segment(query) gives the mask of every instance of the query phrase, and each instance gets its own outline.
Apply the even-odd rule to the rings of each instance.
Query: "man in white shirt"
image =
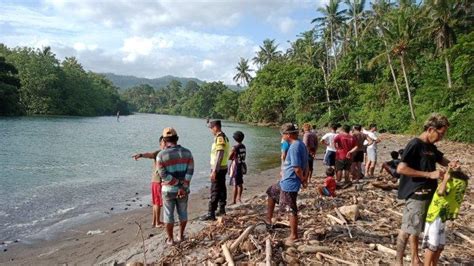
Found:
[[[336,131],[338,127],[338,124],[333,124],[330,126],[331,130],[331,131],[325,134],[321,139],[321,143],[326,145],[327,146],[326,151],[324,158],[324,164],[329,168],[334,168],[335,164],[336,156],[336,149],[334,145],[334,139],[337,134]]]
[[[363,142],[365,143],[363,144],[367,145],[367,154],[365,168],[365,172],[367,177],[374,177],[374,172],[377,160],[377,145],[380,141],[378,133],[376,124],[372,124],[369,126],[369,130],[364,130],[363,133],[367,135],[367,140]]]

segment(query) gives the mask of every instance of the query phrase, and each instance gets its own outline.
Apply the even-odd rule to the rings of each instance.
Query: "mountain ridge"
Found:
[[[171,75],[166,75],[162,77],[156,78],[144,78],[138,77],[131,75],[120,75],[112,73],[99,73],[103,75],[122,91],[123,91],[129,88],[143,84],[149,85],[156,89],[161,89],[167,86],[171,81],[175,80],[181,82],[183,87],[185,86],[187,82],[192,81],[196,82],[199,85],[206,83],[206,81],[203,81],[197,78],[178,77]],[[242,88],[238,86],[234,85],[225,85],[232,90],[242,90]]]

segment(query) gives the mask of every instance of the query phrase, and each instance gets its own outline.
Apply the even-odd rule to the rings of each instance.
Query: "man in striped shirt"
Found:
[[[177,144],[178,136],[174,128],[165,128],[162,135],[165,143],[165,149],[158,153],[156,160],[157,162],[157,171],[162,180],[162,192],[164,211],[163,219],[165,224],[168,237],[166,243],[171,246],[174,242],[173,234],[174,218],[174,209],[176,208],[179,217],[180,225],[180,230],[178,242],[184,240],[184,233],[187,222],[187,208],[188,196],[190,192],[189,187],[194,170],[193,156],[189,150]]]

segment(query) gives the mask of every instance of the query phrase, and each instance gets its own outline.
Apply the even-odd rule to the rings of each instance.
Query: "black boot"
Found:
[[[222,216],[226,214],[225,209],[225,207],[220,207],[218,212],[215,214],[218,216]]]
[[[215,213],[213,212],[209,212],[207,215],[201,218],[202,221],[216,221]]]

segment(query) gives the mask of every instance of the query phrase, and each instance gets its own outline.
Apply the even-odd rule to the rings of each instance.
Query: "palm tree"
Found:
[[[454,28],[458,22],[460,13],[462,12],[462,4],[456,0],[428,0],[425,7],[428,12],[428,17],[430,18],[431,22],[427,29],[429,33],[434,39],[438,51],[443,52],[454,45],[456,38]],[[444,55],[448,84],[448,88],[452,88],[452,84],[450,70],[450,64],[447,54]]]
[[[254,71],[249,67],[248,63],[248,59],[245,59],[241,57],[239,62],[236,68],[237,72],[237,73],[233,78],[233,80],[237,82],[238,84],[247,85],[249,84],[252,78],[249,72]]]
[[[352,22],[355,36],[355,43],[356,49],[358,48],[359,40],[359,30],[360,22],[362,19],[363,14],[366,1],[367,0],[345,0],[346,5],[350,8],[346,10],[346,14],[349,18],[349,22]],[[359,69],[361,68],[361,61],[359,56],[357,56],[356,68]]]
[[[391,46],[390,51],[399,58],[406,87],[411,115],[413,120],[417,120],[414,111],[409,82],[406,70],[406,57],[411,47],[412,43],[416,38],[419,31],[421,20],[417,15],[417,10],[411,5],[405,5],[395,12],[389,16],[387,25],[384,29],[384,34],[388,39]]]
[[[382,57],[386,57],[391,73],[394,85],[399,99],[401,99],[401,95],[397,80],[396,74],[394,69],[392,60],[387,42],[387,38],[385,37],[383,29],[386,27],[387,21],[386,17],[390,12],[392,8],[392,4],[386,0],[378,0],[374,3],[372,3],[372,10],[373,10],[371,18],[368,23],[367,27],[365,29],[362,34],[370,34],[374,33],[380,36],[384,44],[384,50],[382,54],[378,55],[372,59],[369,63],[369,68],[373,61],[374,62],[378,60]]]
[[[321,7],[316,10],[323,14],[323,17],[313,19],[311,23],[319,23],[319,26],[325,26],[329,28],[331,47],[332,53],[334,57],[334,63],[337,70],[337,46],[335,38],[336,36],[336,31],[341,24],[344,20],[342,14],[344,14],[346,10],[339,10],[340,0],[330,0],[328,5],[325,5],[325,7]]]
[[[260,46],[260,50],[258,51],[256,56],[253,59],[254,63],[260,67],[262,67],[272,61],[280,57],[282,53],[282,52],[277,50],[278,48],[278,44],[275,45],[275,40],[265,39],[263,42],[263,46]]]

